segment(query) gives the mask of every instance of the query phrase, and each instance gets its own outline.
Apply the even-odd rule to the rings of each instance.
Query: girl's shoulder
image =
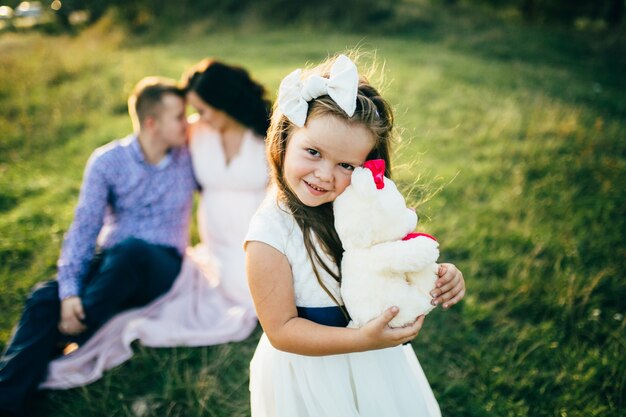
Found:
[[[285,253],[289,242],[298,238],[295,234],[299,229],[293,217],[286,206],[279,201],[275,187],[271,187],[268,192],[264,200],[252,218],[249,227],[245,242],[252,241],[260,241],[269,244],[279,250],[280,252]]]
[[[262,203],[253,217],[253,221],[256,221],[267,224],[268,227],[289,230],[296,224],[295,220],[286,205],[279,200],[275,186],[271,186],[268,191]]]

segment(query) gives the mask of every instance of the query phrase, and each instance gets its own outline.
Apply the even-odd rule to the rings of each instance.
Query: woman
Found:
[[[242,305],[252,306],[245,274],[245,258],[242,244],[251,218],[264,197],[268,180],[268,169],[266,160],[264,139],[268,127],[271,104],[265,97],[265,88],[252,79],[246,70],[214,60],[206,59],[193,66],[183,77],[188,103],[198,111],[190,120],[190,147],[195,175],[202,189],[198,211],[198,225],[201,238],[200,255],[209,256],[216,266],[221,288],[226,295]]]

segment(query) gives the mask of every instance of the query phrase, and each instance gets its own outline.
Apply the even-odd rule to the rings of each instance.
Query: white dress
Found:
[[[408,345],[359,353],[342,354],[318,357],[293,354],[274,349],[265,334],[261,338],[250,365],[251,408],[253,417],[368,417],[441,416],[439,407],[412,347]],[[259,241],[270,245],[286,256],[292,269],[296,306],[309,308],[320,307],[334,307],[334,303],[318,284],[311,267],[304,245],[301,231],[290,214],[280,208],[271,192],[251,222],[246,241]],[[337,299],[341,300],[338,284],[319,267],[323,282]]]
[[[245,274],[245,254],[242,246],[250,220],[266,194],[268,179],[268,169],[266,161],[264,140],[249,130],[245,132],[239,152],[227,163],[221,142],[220,133],[197,121],[191,128],[190,148],[195,176],[202,189],[198,209],[198,228],[202,243],[194,249],[203,257],[209,257],[216,266],[221,289],[237,302],[253,307]]]

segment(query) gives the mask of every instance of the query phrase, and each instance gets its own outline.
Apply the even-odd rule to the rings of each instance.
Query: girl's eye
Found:
[[[315,156],[319,156],[319,152],[314,149],[308,148],[307,151],[310,155]]]
[[[340,163],[339,165],[343,168],[349,171],[353,171],[354,170],[354,166],[351,165],[346,163]]]

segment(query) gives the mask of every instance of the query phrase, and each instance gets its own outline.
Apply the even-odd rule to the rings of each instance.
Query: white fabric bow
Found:
[[[297,69],[284,78],[280,84],[278,98],[278,109],[293,123],[300,128],[305,125],[308,108],[308,102],[320,96],[328,94],[350,118],[354,114],[356,107],[356,101],[358,86],[358,73],[355,65],[346,55],[339,55],[335,61],[331,69],[329,78],[325,78],[318,75],[312,75],[305,80],[301,80],[302,69]]]

